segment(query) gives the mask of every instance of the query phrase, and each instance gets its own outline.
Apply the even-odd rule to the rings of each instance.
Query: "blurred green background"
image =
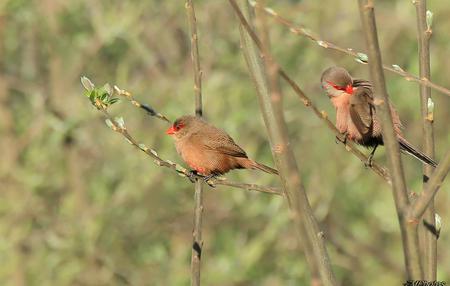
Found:
[[[193,187],[188,181],[157,165],[105,125],[102,117],[83,95],[79,76],[85,75],[98,85],[108,82],[132,92],[136,98],[151,105],[171,118],[193,112],[193,79],[188,28],[183,1],[0,0],[0,195],[0,285],[189,285],[193,200]],[[336,145],[334,135],[297,98],[287,86],[283,86],[285,111],[291,139],[309,197],[328,240],[328,248],[338,278],[342,285],[400,285],[404,280],[402,251],[397,220],[390,188],[340,145]],[[309,280],[308,270],[282,198],[225,187],[206,189],[204,203],[204,240],[202,279],[204,285],[305,285]],[[205,1],[195,1],[204,89],[204,113],[209,121],[227,130],[252,158],[273,166],[267,137],[253,87],[240,49],[238,23],[227,1]],[[334,111],[319,85],[320,73],[330,65],[344,65],[354,76],[368,78],[368,69],[353,59],[320,47],[308,40],[293,35],[285,28],[269,19],[272,45],[277,59],[321,109],[327,111],[334,122]],[[356,2],[343,0],[301,1],[268,1],[269,5],[285,17],[304,25],[340,46],[365,50]],[[418,75],[415,6],[406,1],[376,1],[381,46],[385,63],[396,64]],[[112,114],[123,116],[130,133],[140,141],[155,148],[163,158],[181,163],[171,140],[164,132],[167,126],[124,101],[111,107]],[[434,12],[432,47],[432,80],[449,88],[450,7],[446,1],[429,1],[429,9]],[[418,86],[387,72],[388,90],[404,122],[406,138],[418,146],[422,145]],[[442,218],[443,228],[439,243],[438,279],[450,283],[449,186],[446,182],[437,196],[437,211]],[[450,97],[433,92],[435,103],[435,127],[437,160],[449,145]],[[232,180],[269,185],[280,184],[274,176],[241,169],[226,176]],[[403,155],[408,185],[412,191],[421,191],[421,164]],[[382,147],[375,158],[385,164],[384,151]]]

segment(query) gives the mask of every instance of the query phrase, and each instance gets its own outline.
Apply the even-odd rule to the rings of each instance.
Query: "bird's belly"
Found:
[[[349,118],[347,124],[347,130],[348,138],[357,142],[362,140],[363,138],[362,134],[360,132],[357,128],[355,124],[353,122],[349,116]]]
[[[195,151],[186,150],[186,148],[182,150],[181,150],[180,154],[183,160],[188,164],[191,169],[195,170],[200,173],[205,175],[209,175],[210,173],[209,171],[211,166],[210,159],[205,152]]]
[[[382,137],[381,132],[377,132],[378,129],[377,122],[374,122],[374,126],[370,129],[369,129],[367,133],[363,134],[359,131],[353,121],[349,120],[348,125],[347,131],[348,133],[348,138],[363,146],[368,147],[373,147],[379,145],[383,145],[383,141]]]
[[[235,163],[237,163],[230,159],[234,159],[219,153],[211,151],[203,150],[202,151],[198,150],[193,151],[188,148],[184,148],[180,154],[182,158],[189,166],[192,169],[203,175],[218,174],[222,174],[227,172],[231,169],[236,168]]]
[[[348,112],[348,108],[345,106],[344,106],[336,109],[336,127],[339,131],[340,133],[344,133],[348,132],[348,123],[349,119]]]

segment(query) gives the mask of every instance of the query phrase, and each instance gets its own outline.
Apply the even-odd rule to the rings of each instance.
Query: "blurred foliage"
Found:
[[[129,90],[142,102],[149,102],[171,119],[194,111],[192,71],[189,52],[189,37],[183,1],[161,1],[12,0],[0,2],[0,145],[2,152],[0,163],[0,285],[185,285],[189,283],[193,200],[193,186],[187,181],[160,168],[104,125],[102,117],[81,94],[80,76],[85,75],[97,83],[111,82]],[[329,251],[341,285],[400,285],[403,279],[403,260],[397,220],[389,187],[341,146],[334,143],[334,135],[284,86],[285,110],[292,142],[312,204],[328,239]],[[290,224],[286,205],[282,198],[223,187],[206,190],[202,276],[203,285],[304,285],[309,279],[308,269]],[[271,165],[270,149],[252,84],[240,52],[237,22],[227,1],[203,1],[196,2],[201,62],[203,73],[205,114],[208,120],[228,131],[252,158]],[[321,72],[330,65],[344,65],[357,77],[368,77],[367,66],[292,34],[269,19],[272,46],[278,60],[320,107],[334,117],[334,111],[318,85]],[[361,51],[364,46],[356,3],[343,0],[309,1],[272,1],[267,3],[287,18],[307,26],[332,42]],[[410,1],[377,1],[378,28],[384,60],[388,64],[397,64],[413,73],[418,74],[415,9]],[[138,139],[174,161],[181,162],[170,139],[164,134],[165,124],[124,102],[113,105],[110,111],[125,118],[128,127]],[[445,1],[429,1],[429,9],[433,11],[432,80],[448,87],[450,7]],[[404,121],[406,138],[420,147],[421,141],[418,86],[395,75],[386,74],[389,91]],[[443,228],[439,242],[438,279],[450,282],[449,186],[446,182],[437,196],[437,210],[441,216]],[[435,104],[435,127],[437,159],[449,145],[450,98],[433,92]],[[275,177],[245,170],[232,172],[228,177],[242,182],[274,185],[278,183]],[[403,156],[410,190],[421,191],[421,164]],[[384,161],[384,150],[376,153],[376,160]]]

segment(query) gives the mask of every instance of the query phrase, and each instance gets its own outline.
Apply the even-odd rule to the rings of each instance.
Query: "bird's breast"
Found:
[[[344,102],[345,101],[339,100],[335,100],[333,103],[334,105],[336,109],[336,126],[338,130],[342,133],[347,132],[349,116],[349,105]]]
[[[227,156],[224,155],[206,148],[202,145],[192,143],[188,140],[183,141],[176,143],[176,148],[178,152],[182,158],[189,166],[191,168],[204,175],[209,175],[212,173],[220,173],[225,172],[229,170],[228,166],[229,164]]]

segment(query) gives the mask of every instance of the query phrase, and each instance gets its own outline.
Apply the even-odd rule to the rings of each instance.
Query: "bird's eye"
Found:
[[[352,86],[350,85],[344,86],[342,87],[335,84],[329,81],[326,82],[331,85],[334,89],[342,91],[346,91],[346,92],[350,91],[350,90]]]
[[[175,125],[174,128],[177,132],[178,131],[185,126],[184,125],[183,123],[179,123]]]

